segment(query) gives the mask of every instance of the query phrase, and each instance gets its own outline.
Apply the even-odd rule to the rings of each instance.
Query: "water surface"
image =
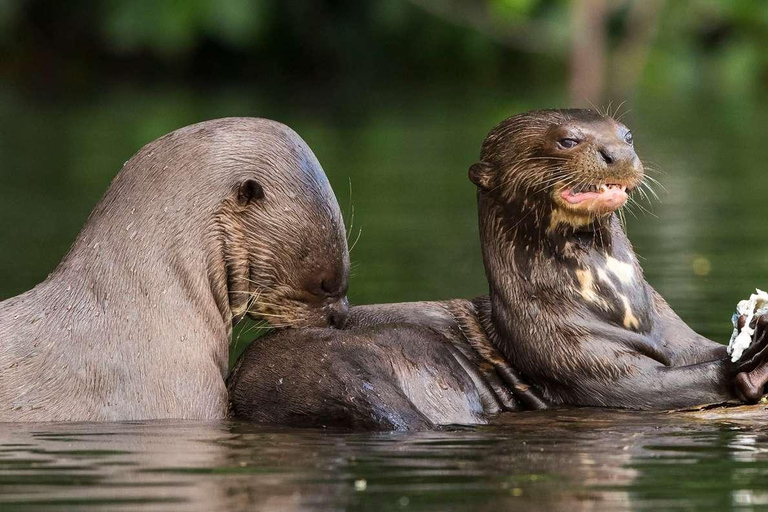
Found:
[[[768,431],[760,419],[724,419],[588,410],[566,410],[537,413],[505,414],[494,426],[453,431],[420,433],[348,434],[318,430],[273,429],[244,423],[154,422],[91,424],[0,425],[0,509],[5,510],[68,510],[74,507],[95,510],[277,510],[281,511],[346,510],[528,510],[723,509],[768,505]]]

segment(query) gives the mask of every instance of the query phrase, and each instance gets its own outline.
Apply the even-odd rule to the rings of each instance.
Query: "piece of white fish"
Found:
[[[745,351],[751,344],[754,331],[750,326],[751,321],[755,316],[759,316],[768,313],[768,293],[756,288],[756,293],[751,295],[749,299],[740,301],[732,318],[732,322],[734,329],[726,352],[731,355],[731,361],[735,362],[739,360]],[[741,330],[738,329],[738,320],[741,315],[746,315],[745,323]]]

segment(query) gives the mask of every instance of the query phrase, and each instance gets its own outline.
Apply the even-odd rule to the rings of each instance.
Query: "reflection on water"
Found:
[[[244,508],[271,510],[396,510],[507,509],[560,510],[697,507],[716,509],[768,505],[768,465],[764,422],[757,419],[735,422],[715,418],[680,420],[668,416],[583,411],[508,415],[495,426],[475,430],[409,435],[344,435],[310,431],[271,430],[240,423],[213,424],[161,423],[86,425],[0,425],[0,509],[72,509],[88,504],[94,509],[217,510]],[[211,118],[236,115],[270,117],[290,124],[308,141],[323,165],[351,224],[350,181],[354,208],[353,239],[363,229],[352,255],[351,299],[355,303],[470,297],[486,291],[478,241],[474,191],[465,175],[487,130],[505,116],[525,110],[563,104],[556,94],[523,95],[510,91],[404,91],[337,99],[331,106],[300,91],[270,95],[247,88],[196,92],[180,88],[103,91],[90,97],[51,100],[0,87],[0,278],[0,299],[21,292],[43,279],[60,260],[114,174],[141,145],[180,126]],[[763,212],[768,185],[768,148],[763,137],[768,105],[693,96],[682,98],[638,98],[625,120],[633,130],[639,153],[666,188],[650,214],[629,215],[628,228],[648,278],[690,325],[712,339],[727,341],[733,304],[757,286],[768,287],[768,235]]]
[[[412,434],[348,434],[308,430],[278,430],[242,423],[191,423],[153,422],[110,424],[72,424],[0,425],[0,509],[53,510],[87,505],[94,510],[233,510],[457,510],[470,508],[480,510],[586,510],[701,507],[719,510],[731,507],[768,504],[768,450],[764,411],[755,419],[740,420],[684,418],[664,415],[588,410],[507,414],[495,425],[478,429]]]

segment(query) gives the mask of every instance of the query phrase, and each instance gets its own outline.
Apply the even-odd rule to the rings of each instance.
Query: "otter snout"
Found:
[[[343,329],[347,322],[349,315],[349,302],[346,296],[335,302],[326,306],[326,317],[328,326],[338,329]]]
[[[633,148],[624,144],[602,144],[597,147],[598,156],[605,165],[615,167],[633,167],[637,157]]]

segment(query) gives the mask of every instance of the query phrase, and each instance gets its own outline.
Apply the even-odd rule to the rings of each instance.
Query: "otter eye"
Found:
[[[624,138],[625,142],[630,145],[634,144],[633,143],[633,136],[631,132],[629,131],[625,134]]]
[[[580,142],[576,139],[570,138],[563,138],[558,141],[558,146],[564,149],[569,149],[575,147]]]

